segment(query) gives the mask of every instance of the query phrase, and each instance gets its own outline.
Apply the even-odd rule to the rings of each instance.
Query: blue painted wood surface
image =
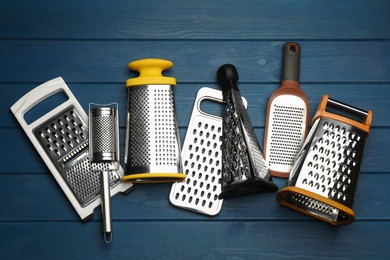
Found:
[[[390,0],[325,1],[205,1],[156,0],[134,1],[18,1],[0,0],[0,109],[1,113],[0,130],[1,149],[0,190],[0,259],[136,259],[140,258],[151,259],[307,259],[320,258],[389,259],[390,219],[390,138]],[[137,75],[127,69],[127,62],[148,57],[159,57],[174,61],[174,67],[165,73],[178,79],[175,94],[180,135],[183,142],[197,90],[204,86],[219,88],[215,79],[216,69],[225,62],[235,64],[240,74],[239,88],[249,103],[248,111],[261,145],[263,140],[266,105],[269,97],[280,84],[282,46],[287,41],[297,41],[302,45],[301,86],[309,98],[312,117],[322,95],[327,94],[336,99],[364,109],[371,109],[374,114],[371,132],[366,144],[354,205],[356,220],[352,225],[336,228],[280,206],[276,202],[274,193],[259,194],[225,200],[221,213],[213,218],[171,207],[168,198],[171,184],[136,185],[135,190],[126,196],[118,195],[112,199],[114,240],[110,246],[105,245],[102,238],[100,209],[96,210],[94,218],[87,223],[82,223],[8,108],[22,96],[39,84],[58,76],[62,76],[85,110],[91,101],[102,103],[114,101],[119,103],[122,141],[125,129],[126,95],[125,80]],[[274,178],[280,188],[285,185],[285,180]]]

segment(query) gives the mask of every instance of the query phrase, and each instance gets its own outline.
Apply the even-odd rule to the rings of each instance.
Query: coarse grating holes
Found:
[[[94,198],[100,194],[100,173],[91,170],[89,160],[87,155],[88,147],[88,128],[86,124],[82,119],[76,108],[72,106],[59,115],[38,127],[34,132],[35,135],[42,147],[53,162],[58,170],[81,205],[85,206]],[[111,183],[119,181],[120,176],[115,172],[111,171],[110,176]],[[108,164],[103,164],[96,170],[107,170],[110,168]],[[73,124],[71,128],[69,124]]]
[[[74,149],[79,145],[87,140],[88,134],[88,130],[84,126],[85,124],[81,118],[79,114],[74,107],[70,107],[70,108],[66,110],[60,115],[53,119],[48,122],[46,122],[35,130],[34,133],[41,145],[49,156],[54,160],[58,160],[58,159]],[[64,125],[64,121],[65,122],[70,120],[75,122],[76,126],[66,132],[63,129],[60,125]]]
[[[176,183],[177,187],[174,197],[176,200],[180,200],[188,206],[192,208],[212,210],[217,207],[219,201],[218,196],[220,192],[220,187],[219,183],[221,176],[220,151],[216,151],[216,147],[221,148],[221,140],[217,137],[222,134],[220,126],[212,124],[215,122],[200,118],[201,121],[197,121],[193,123],[194,129],[189,131],[188,132],[188,136],[185,137],[192,141],[190,141],[186,151],[183,155],[184,172],[186,173],[186,181],[180,183]]]
[[[286,193],[288,194],[284,194],[284,199],[290,203],[301,208],[303,208],[307,210],[313,214],[318,215],[326,216],[330,218],[335,217],[332,215],[337,215],[339,211],[334,207],[310,197],[297,193]]]
[[[362,141],[361,134],[356,131],[344,123],[330,122],[325,119],[322,123],[322,135],[316,141],[311,148],[309,159],[304,168],[308,173],[303,177],[298,185],[309,190],[343,203],[352,201],[350,185],[356,183],[356,176],[359,166],[358,159],[361,155],[361,151],[358,150]]]

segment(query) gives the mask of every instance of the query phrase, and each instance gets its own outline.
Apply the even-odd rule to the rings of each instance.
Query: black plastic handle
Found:
[[[229,90],[232,88],[239,90],[237,86],[237,83],[239,78],[238,73],[234,65],[230,64],[224,64],[218,69],[217,74],[217,80],[219,84],[224,92]]]
[[[282,76],[282,80],[291,80],[299,82],[300,70],[300,60],[301,48],[299,44],[293,42],[289,42],[284,45],[283,63]]]

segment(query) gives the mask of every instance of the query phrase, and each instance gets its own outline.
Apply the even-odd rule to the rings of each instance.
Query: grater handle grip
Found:
[[[75,100],[75,98],[68,87],[64,81],[61,77],[57,77],[38,86],[27,93],[16,102],[11,108],[11,110],[19,120],[23,120],[22,122],[26,125],[28,125],[24,119],[24,115],[35,106],[41,102],[49,97],[62,91],[67,95],[69,99]]]
[[[135,78],[128,79],[126,82],[126,86],[129,87],[144,85],[160,84],[165,85],[165,84],[174,86],[176,83],[176,79],[172,77],[166,77],[162,75],[162,72],[172,67],[173,63],[168,60],[149,58],[150,59],[145,59],[134,61],[128,64],[128,66],[131,70],[139,72],[139,77]]]
[[[237,84],[239,78],[237,70],[234,65],[230,64],[224,64],[218,69],[217,74],[217,80],[223,91],[224,92],[228,91],[233,88],[239,91]]]
[[[354,126],[363,130],[368,133],[371,125],[372,119],[372,111],[370,110],[366,111],[343,103],[329,98],[328,95],[324,95],[313,118],[312,123],[316,120],[321,117],[326,117],[334,119]],[[334,111],[338,111],[337,115]]]
[[[111,214],[111,200],[109,177],[109,172],[107,171],[102,171],[101,174],[101,205],[102,209],[103,225],[103,231],[104,239],[106,243],[110,243],[112,240],[112,235]]]
[[[363,121],[364,121],[368,114],[368,111],[365,111],[360,109],[333,99],[328,98],[327,107],[330,108],[347,113],[348,113],[359,118]]]
[[[293,42],[289,42],[284,45],[283,63],[282,76],[282,81],[289,80],[299,82],[300,70],[300,62],[301,48],[299,44]]]

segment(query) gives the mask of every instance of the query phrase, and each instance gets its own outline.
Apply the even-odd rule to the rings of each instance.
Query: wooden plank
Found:
[[[390,252],[387,248],[389,235],[390,222],[376,221],[357,222],[349,226],[337,228],[322,223],[309,221],[300,222],[260,221],[249,222],[235,221],[203,221],[175,222],[157,221],[153,222],[145,221],[113,222],[113,243],[108,246],[104,244],[101,229],[101,224],[96,222],[83,225],[79,223],[59,222],[21,222],[0,223],[2,241],[0,248],[2,255],[6,259],[116,259],[214,259],[224,258],[245,259],[312,259],[316,258],[359,259],[389,259]]]
[[[374,115],[372,125],[374,127],[381,127],[390,126],[390,118],[387,113],[390,111],[390,104],[389,100],[382,97],[386,96],[390,96],[390,89],[387,84],[376,84],[372,83],[366,84],[355,83],[341,84],[337,83],[333,84],[323,83],[302,83],[301,87],[308,97],[310,105],[310,118],[313,117],[322,96],[326,94],[333,98],[343,102],[360,108],[364,110],[372,110]],[[124,83],[94,84],[85,84],[66,82],[86,112],[87,111],[89,102],[106,103],[116,102],[119,104],[120,122],[121,127],[125,127],[126,123],[127,101],[127,94]],[[269,98],[275,90],[279,87],[279,83],[268,83],[264,84],[246,83],[239,83],[241,94],[248,100],[248,112],[254,126],[259,127],[264,127],[265,121],[267,103]],[[180,127],[186,127],[189,121],[197,92],[201,88],[205,86],[220,89],[216,83],[188,83],[183,84],[179,83],[174,89],[176,108],[178,123]],[[24,83],[12,84],[2,83],[0,89],[8,95],[0,95],[0,110],[5,115],[0,122],[0,127],[19,127],[18,123],[10,111],[10,107],[22,96],[39,84]],[[207,112],[219,115],[223,115],[223,106],[213,105],[209,105],[205,102],[205,108]],[[46,110],[42,109],[36,112],[38,118],[41,114],[51,109],[51,107]]]
[[[112,215],[114,220],[118,221],[135,220],[133,221],[146,220],[154,221],[159,220],[180,221],[187,220],[212,221],[223,220],[251,221],[270,220],[311,220],[312,218],[289,209],[280,206],[276,201],[274,192],[237,197],[225,200],[220,214],[214,217],[205,216],[174,207],[169,202],[169,195],[172,184],[158,184],[146,185],[138,184],[133,191],[126,196],[117,194],[112,200]],[[48,174],[43,175],[13,174],[0,175],[0,188],[1,192],[0,203],[1,210],[0,215],[0,221],[79,221],[78,216],[52,176]],[[389,220],[390,208],[390,202],[386,198],[390,198],[390,190],[382,188],[384,183],[390,183],[390,173],[380,174],[364,172],[360,175],[355,198],[354,211],[357,220]],[[275,183],[281,188],[285,186],[285,179],[274,178]],[[94,220],[101,221],[100,207],[94,211]]]
[[[0,142],[8,149],[0,149],[0,158],[1,158],[8,163],[5,167],[0,167],[0,174],[12,172],[17,173],[45,173],[48,171],[35,149],[21,128],[20,129],[8,128],[0,128]],[[390,158],[390,149],[378,149],[378,147],[390,148],[389,128],[373,128],[366,142],[363,161],[361,167],[361,171],[372,172],[387,172],[390,167],[390,161],[387,159]],[[254,128],[261,147],[263,147],[264,128]],[[121,158],[124,153],[125,128],[121,128],[120,134],[121,142]],[[183,143],[186,132],[186,128],[180,128],[179,134],[181,139],[181,143]],[[23,159],[23,163],[19,162]]]
[[[188,2],[184,3],[180,0],[162,1],[149,0],[136,3],[125,1],[116,1],[115,5],[102,0],[96,1],[92,4],[88,1],[69,1],[57,3],[50,1],[26,1],[3,1],[1,5],[0,29],[2,38],[23,39],[27,38],[42,39],[161,39],[309,39],[376,39],[389,38],[389,26],[390,20],[388,15],[390,8],[389,2],[384,0],[380,1],[301,1],[295,4],[288,0],[278,1],[267,0],[259,2],[254,0],[243,3],[231,0],[227,1],[213,1],[213,5],[207,0]]]
[[[0,82],[4,83],[21,82],[43,82],[58,76],[63,76],[68,82],[123,83],[127,79],[136,75],[127,69],[127,64],[134,60],[152,57],[160,57],[173,61],[176,65],[165,74],[176,77],[179,83],[214,83],[217,69],[223,64],[232,63],[237,67],[240,77],[240,82],[251,82],[259,83],[280,82],[282,47],[286,41],[108,41],[64,41],[56,40],[40,41],[26,40],[22,41],[8,40],[0,40],[0,57],[8,62],[0,62]],[[316,83],[320,82],[333,83],[343,82],[356,83],[365,83],[390,82],[390,45],[388,41],[300,41],[302,48],[301,71],[301,82]]]

